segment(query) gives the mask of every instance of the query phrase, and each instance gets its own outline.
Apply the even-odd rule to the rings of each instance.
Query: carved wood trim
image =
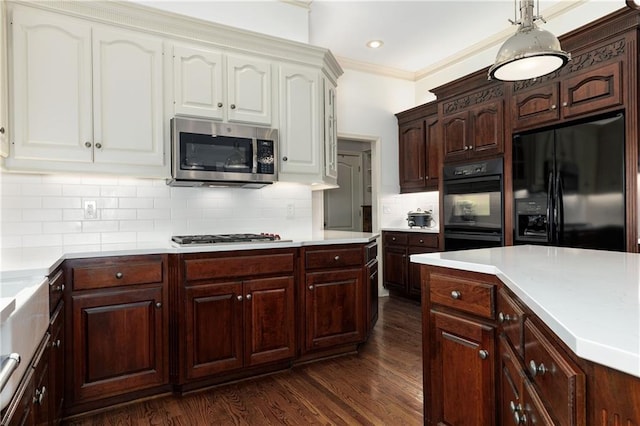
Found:
[[[498,86],[478,91],[472,93],[443,103],[443,114],[448,115],[470,107],[476,105],[480,104],[495,98],[502,98],[504,95],[504,88],[503,84]]]
[[[606,45],[598,47],[580,55],[574,56],[570,62],[564,67],[553,73],[535,79],[513,82],[513,90],[514,93],[558,78],[564,76],[580,71],[600,63],[603,63],[624,55],[626,51],[626,38],[621,38]]]

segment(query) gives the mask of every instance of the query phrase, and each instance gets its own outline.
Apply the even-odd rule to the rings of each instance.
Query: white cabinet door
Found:
[[[271,69],[271,63],[264,61],[260,61],[254,58],[232,55],[228,55],[227,60],[227,82],[228,122],[241,122],[270,125],[272,120],[271,109],[272,96],[271,91],[272,84]]]
[[[76,162],[91,162],[93,134],[91,120],[92,103],[91,90],[91,29],[89,25],[74,19],[50,13],[14,8],[12,21],[13,55],[13,138],[12,157],[16,159]]]
[[[322,178],[322,152],[321,137],[322,133],[321,120],[321,108],[319,75],[318,71],[311,68],[289,65],[280,65],[280,134],[280,180],[301,181],[297,175],[292,180],[285,175],[290,174],[307,175],[306,183],[313,183],[320,182]]]
[[[323,77],[324,95],[324,151],[325,155],[324,162],[325,183],[337,184],[338,171],[337,150],[338,152],[337,140],[336,101],[336,87],[327,79]]]
[[[214,51],[176,45],[173,49],[174,95],[174,114],[224,120],[224,112],[226,108],[223,89],[222,54]]]
[[[0,3],[0,156],[5,157],[9,154],[8,141],[8,130],[9,126],[8,119],[8,94],[7,71],[7,35],[6,30],[8,26],[6,19],[6,2],[3,0]]]
[[[95,27],[93,42],[94,127],[95,163],[102,163],[154,166],[162,166],[164,162],[162,99],[162,63],[163,45],[161,39],[130,32],[103,27]]]

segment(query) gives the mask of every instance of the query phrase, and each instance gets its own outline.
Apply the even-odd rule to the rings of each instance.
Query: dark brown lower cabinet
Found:
[[[64,329],[64,302],[60,301],[56,309],[51,318],[50,329],[51,336],[49,354],[49,414],[52,425],[57,425],[61,423],[63,417],[64,395],[65,367],[65,361],[64,350],[65,346]]]
[[[177,306],[180,320],[176,325],[178,338],[175,345],[179,350],[178,386],[190,386],[240,374],[247,369],[292,360],[296,354],[294,278],[297,252],[291,249],[182,255],[178,267],[182,281],[175,286],[179,301]]]
[[[167,388],[169,384],[168,293],[168,255],[141,255],[67,260],[63,266],[68,290],[64,294],[65,309],[65,351],[66,355],[65,412],[72,414],[116,403],[123,402]]]
[[[364,289],[362,277],[362,268],[345,270],[316,272],[306,274],[305,304],[306,312],[306,350],[309,351],[328,348],[345,344],[358,343],[364,339],[365,331],[364,317],[363,315]]]
[[[291,358],[295,355],[294,310],[294,280],[292,276],[286,276],[240,281],[204,284],[185,287],[185,377],[190,380],[205,378],[249,366],[253,366]]]
[[[431,424],[448,425],[491,425],[496,423],[494,368],[495,329],[485,324],[448,314],[431,311],[431,321],[433,328],[433,343],[431,367],[431,385],[432,397],[430,406]]]

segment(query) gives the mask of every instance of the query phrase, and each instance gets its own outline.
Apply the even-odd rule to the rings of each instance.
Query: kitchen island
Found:
[[[476,419],[478,424],[524,422],[522,418],[537,419],[544,424],[638,424],[640,420],[640,260],[639,254],[540,246],[508,247],[411,255],[411,261],[420,265],[423,300],[423,318],[425,385],[425,423],[456,424],[461,418]],[[455,409],[456,403],[466,397],[464,388],[456,388],[455,384],[471,379],[475,380],[481,395],[463,409]]]

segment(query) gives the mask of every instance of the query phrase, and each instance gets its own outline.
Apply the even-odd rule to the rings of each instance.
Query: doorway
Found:
[[[324,228],[328,230],[336,230],[362,232],[372,232],[372,201],[373,197],[372,164],[372,141],[364,141],[338,138],[338,188],[326,190],[324,192]]]

